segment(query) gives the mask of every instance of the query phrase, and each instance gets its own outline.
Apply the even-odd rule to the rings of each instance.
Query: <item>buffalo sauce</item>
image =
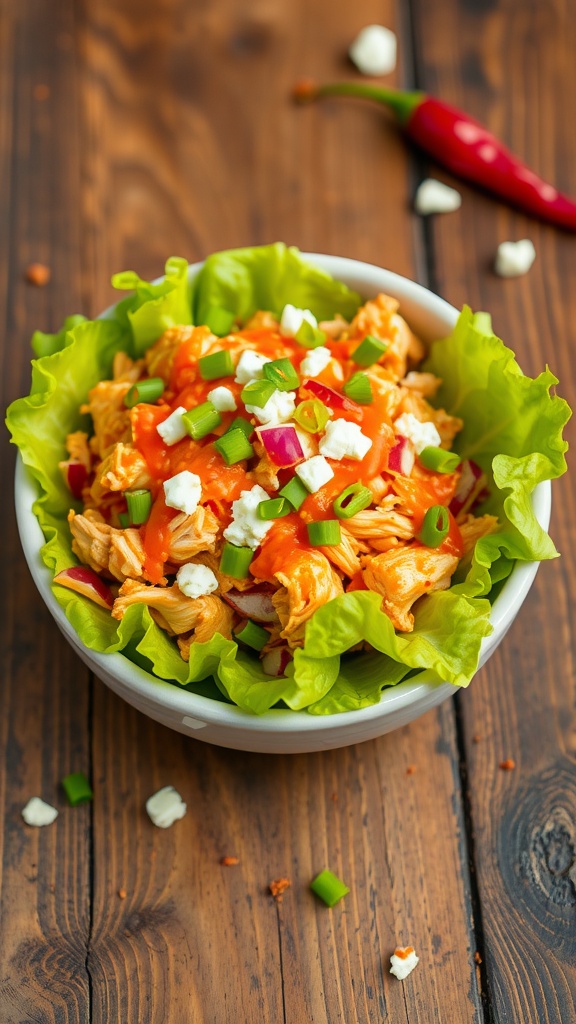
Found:
[[[250,566],[250,573],[258,579],[272,580],[276,572],[290,573],[290,563],[292,558],[304,551],[310,551],[311,547],[308,540],[306,525],[297,513],[292,513],[286,517],[277,520],[267,534],[261,546],[259,554],[253,560]]]
[[[156,584],[161,582],[164,574],[164,564],[168,558],[170,539],[170,524],[173,518],[178,514],[178,510],[166,506],[163,488],[161,488],[152,506],[149,518],[142,529],[145,558],[143,565],[145,576],[151,583]]]

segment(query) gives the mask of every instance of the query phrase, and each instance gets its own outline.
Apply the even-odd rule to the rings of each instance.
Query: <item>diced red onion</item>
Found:
[[[222,595],[223,599],[239,614],[247,618],[264,623],[278,623],[278,616],[271,599],[275,589],[270,585],[265,583],[256,586],[247,591],[241,591],[233,589]]]
[[[448,508],[455,518],[462,513],[469,510],[486,486],[487,482],[486,477],[480,466],[471,460],[463,460],[461,476],[454,495]]]
[[[316,380],[307,380],[302,383],[304,388],[330,407],[334,409],[342,410],[361,414],[361,407],[355,402],[347,397],[324,384]]]
[[[280,677],[284,675],[286,668],[292,659],[290,652],[286,647],[277,647],[267,652],[263,657],[261,661],[263,670],[267,675],[275,677]]]
[[[58,573],[54,578],[54,582],[58,583],[87,597],[99,605],[108,609],[112,607],[114,600],[113,594],[108,586],[93,569],[85,566],[73,566]]]
[[[80,462],[68,462],[65,473],[67,484],[74,498],[80,499],[82,495],[82,490],[86,482],[88,475],[86,467]]]
[[[415,452],[411,441],[403,435],[398,435],[397,441],[393,448],[390,450],[388,460],[388,469],[393,472],[396,472],[408,477],[411,473],[415,462]]]
[[[270,459],[277,467],[284,468],[292,466],[303,460],[304,453],[295,428],[292,424],[283,424],[271,427],[259,428],[257,433]]]

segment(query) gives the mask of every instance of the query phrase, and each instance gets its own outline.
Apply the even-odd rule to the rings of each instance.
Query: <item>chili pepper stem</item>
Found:
[[[417,91],[408,91],[385,88],[364,83],[350,82],[328,83],[320,85],[311,80],[302,80],[294,87],[293,96],[296,101],[301,103],[308,102],[321,97],[333,95],[346,95],[375,100],[388,107],[394,114],[397,120],[401,125],[405,125],[416,108],[426,97],[424,93]]]

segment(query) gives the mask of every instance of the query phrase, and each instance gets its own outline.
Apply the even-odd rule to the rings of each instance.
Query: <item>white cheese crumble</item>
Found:
[[[349,48],[349,56],[358,69],[365,75],[385,75],[393,71],[396,65],[397,49],[397,41],[394,32],[382,25],[372,24],[362,29]]]
[[[522,239],[516,242],[507,241],[500,244],[497,250],[494,267],[495,271],[499,276],[506,277],[521,276],[529,270],[535,260],[536,254],[535,247],[530,239]]]
[[[280,322],[280,333],[285,337],[295,337],[303,322],[307,322],[315,329],[318,325],[317,320],[310,310],[298,308],[291,304],[286,304],[282,312]]]
[[[315,493],[334,476],[334,472],[322,454],[310,458],[295,467],[295,471],[310,493]]]
[[[422,182],[417,190],[414,201],[414,207],[416,212],[422,216],[438,213],[452,212],[460,208],[462,201],[460,193],[455,189],[435,179],[427,179]]]
[[[234,379],[236,383],[246,384],[254,380],[258,380],[262,378],[263,374],[262,368],[264,364],[270,362],[270,359],[258,353],[248,349],[243,352],[236,367],[236,375]]]
[[[163,485],[166,505],[191,515],[196,509],[201,498],[201,478],[187,469],[164,481]]]
[[[21,812],[24,820],[30,826],[40,827],[52,824],[58,815],[58,810],[38,797],[31,797]]]
[[[176,578],[180,591],[186,596],[193,599],[209,595],[218,589],[218,581],[214,573],[209,567],[200,564],[188,563],[181,566],[177,571]]]
[[[176,821],[180,819],[185,815],[187,808],[181,797],[173,786],[165,786],[149,798],[146,802],[146,810],[151,820],[155,826],[162,828],[168,828]]]
[[[245,407],[247,413],[256,417],[260,424],[279,424],[288,421],[293,415],[295,408],[296,392],[283,392],[276,389],[263,407],[247,405]]]
[[[321,373],[327,366],[332,358],[330,350],[324,346],[320,346],[309,351],[301,362],[300,367],[301,373],[311,377],[314,377]]]
[[[240,498],[232,502],[232,521],[223,532],[224,538],[233,544],[243,547],[250,547],[253,551],[258,547],[274,523],[274,520],[261,520],[257,513],[258,503],[269,499],[269,495],[260,485],[256,485],[250,490],[242,491]]]
[[[395,432],[409,439],[413,444],[415,449],[418,454],[426,447],[431,446],[441,446],[441,438],[434,424],[430,422],[422,422],[415,417],[412,413],[404,413],[394,421],[394,428]]]
[[[183,419],[183,415],[186,411],[185,407],[179,405],[164,421],[157,425],[157,432],[165,443],[170,446],[181,440],[188,434]]]
[[[325,433],[319,443],[319,450],[322,455],[337,460],[348,458],[362,460],[372,446],[372,440],[362,433],[359,425],[343,419],[338,419],[327,423]]]
[[[412,972],[419,962],[419,958],[412,947],[407,947],[403,948],[397,948],[394,953],[390,958],[391,965],[390,969],[390,973],[394,974],[399,980],[403,980]]]
[[[219,386],[208,393],[207,398],[219,412],[233,411],[237,410],[237,406],[234,394],[230,389],[224,386]]]

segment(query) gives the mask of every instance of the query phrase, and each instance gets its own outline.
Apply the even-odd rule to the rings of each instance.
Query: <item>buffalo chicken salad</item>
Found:
[[[257,714],[277,704],[324,714],[376,703],[383,688],[427,667],[441,680],[465,686],[476,668],[482,638],[490,633],[490,594],[519,558],[552,557],[555,549],[527,506],[526,497],[538,481],[562,472],[565,403],[549,393],[555,380],[548,371],[534,382],[520,374],[513,356],[492,333],[487,316],[463,311],[452,337],[427,348],[410,329],[395,298],[383,293],[363,299],[307,262],[295,251],[279,245],[214,254],[190,285],[185,261],[169,261],[164,282],[150,285],[131,274],[117,275],[116,284],[134,291],[106,320],[80,322],[58,336],[37,337],[47,407],[54,407],[76,354],[74,386],[66,396],[68,429],[56,440],[50,480],[37,510],[47,538],[44,558],[54,571],[54,588],[85,643],[100,650],[121,650],[157,675],[189,687],[210,676],[224,697]],[[510,402],[526,418],[516,437],[510,425]],[[26,412],[12,408],[18,441]],[[32,463],[29,436],[19,446]],[[527,467],[522,481],[517,460]]]

